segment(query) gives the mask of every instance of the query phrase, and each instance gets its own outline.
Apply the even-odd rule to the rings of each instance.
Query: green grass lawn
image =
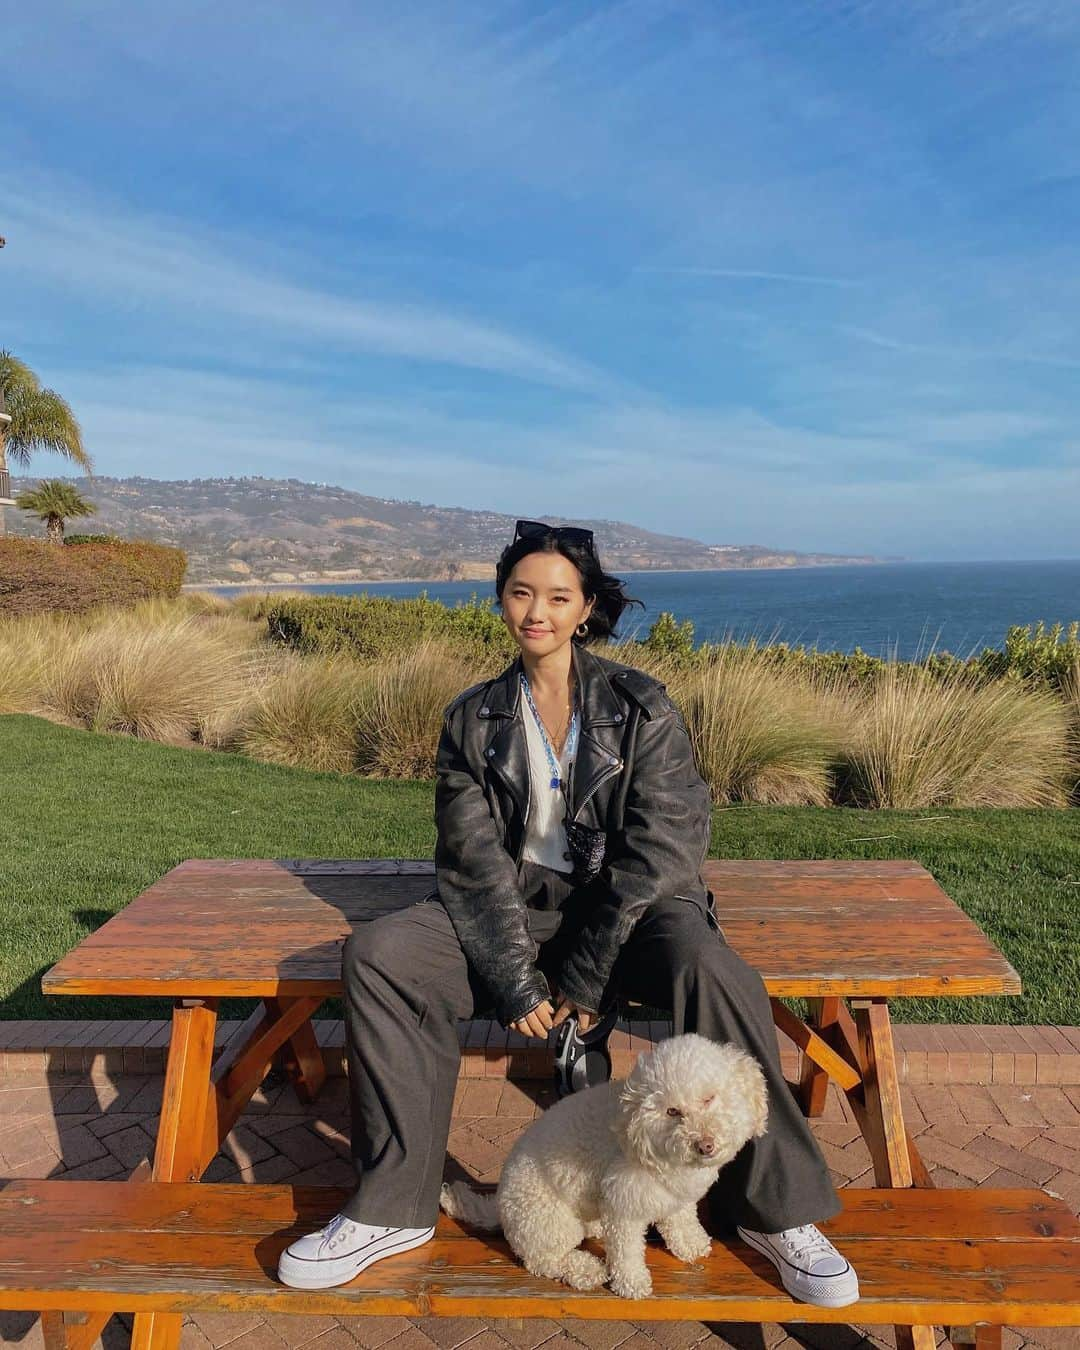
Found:
[[[166,1015],[165,1001],[42,997],[39,984],[42,971],[175,864],[188,857],[431,857],[435,844],[432,783],[377,781],[261,765],[241,756],[167,747],[122,736],[90,734],[26,716],[0,717],[0,1019]],[[711,855],[736,858],[915,858],[995,941],[1021,975],[1026,991],[1021,997],[899,1000],[892,1007],[897,1020],[1080,1024],[1080,810],[929,810],[920,812],[742,806],[714,812]]]

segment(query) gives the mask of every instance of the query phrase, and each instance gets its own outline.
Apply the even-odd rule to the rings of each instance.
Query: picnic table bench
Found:
[[[718,1241],[709,1261],[687,1268],[658,1250],[651,1254],[656,1293],[650,1300],[624,1301],[603,1290],[582,1294],[526,1274],[498,1238],[470,1235],[441,1215],[435,1242],[379,1263],[346,1288],[318,1293],[286,1290],[272,1279],[278,1253],[294,1236],[319,1226],[341,1205],[342,1192],[273,1186],[195,1186],[283,1047],[295,1089],[306,1100],[318,1094],[325,1070],[310,1019],[323,1000],[341,992],[340,948],[355,924],[428,895],[435,879],[431,860],[190,860],[173,869],[53,967],[42,980],[48,994],[168,995],[175,1001],[155,1159],[129,1183],[18,1182],[0,1192],[0,1307],[41,1308],[49,1345],[88,1350],[112,1310],[135,1312],[135,1346],[175,1346],[183,1310],[260,1308],[294,1312],[789,1321],[892,1322],[900,1350],[934,1350],[934,1325],[947,1325],[955,1345],[999,1346],[1002,1325],[1080,1325],[1080,1229],[1064,1205],[1039,1191],[935,1191],[903,1120],[888,1008],[889,997],[1020,992],[1020,980],[1004,957],[919,864],[907,861],[707,861],[703,867],[727,940],[764,978],[778,1026],[802,1049],[799,1095],[808,1114],[820,1113],[830,1078],[844,1091],[871,1152],[876,1189],[842,1191],[844,1212],[821,1226],[849,1252],[860,1274],[861,1301],[832,1311],[790,1300],[769,1263],[742,1245]],[[221,998],[258,997],[260,1005],[214,1059],[216,1016]],[[812,1000],[804,1021],[779,1000],[794,996]]]

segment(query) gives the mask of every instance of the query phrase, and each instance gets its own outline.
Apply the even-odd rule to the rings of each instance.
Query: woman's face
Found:
[[[576,629],[591,613],[594,601],[585,599],[577,567],[559,551],[534,551],[518,561],[507,579],[501,599],[502,618],[522,651],[535,656],[547,655],[569,642]]]

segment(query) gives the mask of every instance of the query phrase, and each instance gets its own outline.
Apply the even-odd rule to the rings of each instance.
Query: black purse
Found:
[[[568,849],[574,869],[575,879],[581,882],[587,882],[598,874],[603,862],[607,839],[606,831],[587,826],[568,818],[564,821]]]

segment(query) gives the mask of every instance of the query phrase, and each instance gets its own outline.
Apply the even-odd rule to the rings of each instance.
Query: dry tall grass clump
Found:
[[[1065,703],[1067,723],[1067,740],[1070,759],[1068,773],[1068,787],[1071,800],[1080,805],[1080,661],[1076,661],[1071,667],[1063,679],[1061,692]]]
[[[858,805],[914,809],[935,806],[996,807],[1065,806],[1069,762],[1066,712],[1061,699],[1050,692],[1032,691],[1009,679],[981,685],[962,675],[936,679],[920,667],[889,664],[861,700],[846,757],[842,796]]]
[[[702,667],[670,671],[667,680],[669,693],[684,715],[699,769],[718,805],[741,801],[780,805],[828,805],[831,798],[831,766],[841,740],[836,710],[829,701],[794,674],[769,668],[763,660],[749,658],[732,648],[721,648],[714,659]]]
[[[368,697],[361,707],[357,733],[357,769],[374,777],[429,778],[434,775],[437,748],[446,706],[466,688],[501,672],[505,660],[495,654],[486,663],[443,638],[427,638],[376,664]]]
[[[46,670],[56,651],[73,637],[81,625],[70,615],[35,614],[0,622],[0,714],[37,712],[39,705],[39,693]]]
[[[186,592],[175,598],[155,597],[144,599],[123,611],[109,610],[93,612],[88,617],[91,624],[124,622],[133,627],[156,627],[167,626],[182,619],[190,619],[206,631],[226,634],[237,647],[253,647],[265,638],[264,626],[224,598],[203,592]]]
[[[55,641],[42,672],[36,698],[37,708],[47,716],[95,730],[124,732],[149,739],[173,742],[197,739],[202,721],[235,705],[243,691],[247,647],[225,628],[211,629],[194,614],[150,623],[129,612],[120,611],[92,625],[85,625],[67,641]]]
[[[265,656],[260,679],[246,697],[229,738],[231,747],[262,761],[321,771],[350,772],[357,766],[357,727],[373,673],[346,657],[302,657],[290,652],[276,652]]]

